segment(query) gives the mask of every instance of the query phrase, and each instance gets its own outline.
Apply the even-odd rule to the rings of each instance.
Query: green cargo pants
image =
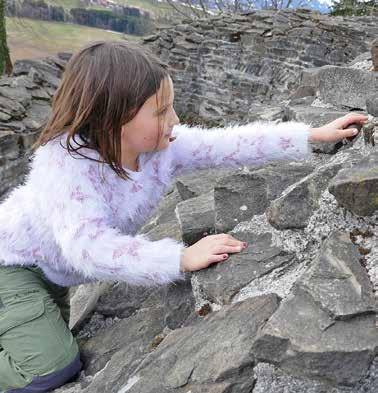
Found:
[[[68,366],[72,374],[72,365],[75,359],[76,374],[79,356],[78,344],[68,328],[69,314],[69,289],[55,284],[49,281],[38,267],[0,266],[0,392],[12,392],[47,391],[48,383],[56,383],[59,370],[65,369],[66,375]],[[37,389],[36,385],[45,387]]]

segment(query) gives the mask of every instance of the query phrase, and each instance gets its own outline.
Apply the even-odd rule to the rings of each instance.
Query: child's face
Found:
[[[123,125],[122,130],[122,153],[124,157],[135,158],[140,152],[154,151],[158,142],[157,150],[161,150],[167,148],[170,142],[169,139],[172,132],[172,128],[179,123],[179,120],[173,106],[174,96],[174,92],[172,80],[169,76],[161,85],[157,93],[152,96],[146,101],[133,119],[129,122]],[[159,113],[162,132],[162,137],[158,144],[159,132]],[[156,94],[158,98],[159,107],[157,107],[156,100]]]

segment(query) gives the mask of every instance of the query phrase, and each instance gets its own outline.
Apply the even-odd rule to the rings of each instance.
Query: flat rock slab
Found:
[[[254,344],[252,351],[259,360],[272,363],[294,376],[304,376],[321,379],[335,385],[352,386],[367,374],[370,365],[378,348],[378,331],[375,325],[376,316],[372,306],[373,294],[366,273],[358,264],[357,254],[347,244],[346,234],[334,233],[325,244],[319,260],[299,281],[294,287],[292,293],[286,298],[264,327]],[[346,251],[340,250],[346,246]],[[338,242],[343,243],[339,247]]]
[[[378,77],[375,73],[354,68],[344,67],[330,65],[326,65],[314,71],[308,72],[304,70],[304,74],[307,74],[304,79],[316,88],[317,94],[323,102],[331,104],[337,107],[345,106],[343,107],[366,109],[366,99],[372,95],[376,94],[376,90],[378,86]]]
[[[152,354],[146,357],[132,377],[125,382],[125,386],[134,379],[134,384],[129,388],[128,393],[179,392],[188,392],[193,388],[193,392],[226,392],[226,387],[232,383],[240,386],[244,385],[244,390],[237,391],[250,391],[253,386],[253,372],[254,360],[250,353],[250,349],[257,331],[277,308],[279,299],[274,295],[267,295],[253,298],[223,308],[219,311],[211,313],[195,325],[175,330],[168,335]],[[206,383],[209,389],[205,390]]]
[[[187,280],[157,287],[151,287],[131,286],[126,283],[121,282],[114,285],[104,292],[99,299],[96,307],[96,311],[106,316],[123,318],[127,318],[135,313],[139,309],[154,307],[159,307],[166,326],[172,329],[179,328],[193,311],[195,302],[190,281],[188,278]]]
[[[249,173],[238,173],[225,177],[218,181],[214,191],[215,223],[216,234],[230,231],[239,223],[250,219],[255,215],[263,214],[271,201],[279,196],[283,190],[300,179],[312,172],[313,168],[311,165],[295,162],[290,163],[286,162],[272,164],[260,169],[253,170]]]
[[[99,372],[105,372],[104,368],[114,355],[122,352],[122,359],[118,366],[125,368],[131,373],[142,359],[152,348],[154,338],[164,330],[164,314],[160,307],[146,309],[140,310],[132,316],[120,321],[109,328],[97,334],[97,336],[84,341],[80,342],[80,351],[86,375],[94,375]]]
[[[348,319],[359,314],[374,313],[376,310],[376,303],[371,283],[366,270],[359,262],[361,255],[358,251],[358,247],[351,243],[349,234],[345,232],[334,232],[324,243],[318,260],[310,267],[295,285],[310,293],[315,302],[318,304],[335,319]]]
[[[233,173],[237,170],[233,169],[206,169],[196,171],[195,174],[189,174],[181,176],[176,179],[176,185],[178,192],[183,200],[184,200],[200,196],[202,194],[208,193],[213,190],[217,180]]]
[[[370,216],[374,214],[378,211],[378,152],[374,151],[367,157],[357,163],[351,168],[341,170],[330,183],[329,188],[329,192],[334,195],[340,205],[354,213],[361,216]]]
[[[70,300],[70,307],[71,305],[69,326],[71,330],[77,331],[85,320],[92,314],[96,307],[97,302],[100,297],[112,284],[108,282],[97,282],[90,284],[84,284],[79,286]]]
[[[296,183],[290,186],[283,192],[281,196],[272,202],[266,212],[269,223],[278,230],[297,228],[304,228],[308,225],[309,220],[313,213],[319,206],[318,201],[322,193],[327,187],[330,181],[338,172],[342,167],[342,163],[334,163],[325,165]]]
[[[176,214],[181,230],[182,240],[189,246],[195,243],[203,237],[209,234],[213,234],[215,232],[214,225],[214,194],[212,190],[211,191],[194,198],[189,199],[179,203],[176,207]]]
[[[238,253],[230,254],[227,261],[211,265],[209,268],[194,273],[202,295],[209,301],[220,304],[226,304],[231,302],[233,297],[244,287],[253,280],[266,274],[273,270],[291,262],[294,256],[280,248],[273,245],[271,234],[267,233],[257,235],[247,232],[233,232],[232,235],[241,241],[245,241],[249,244],[248,248]]]

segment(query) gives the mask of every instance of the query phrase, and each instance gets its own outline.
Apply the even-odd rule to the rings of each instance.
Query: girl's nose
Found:
[[[172,126],[180,124],[180,121],[176,113],[177,112],[174,112],[174,116],[172,120]]]

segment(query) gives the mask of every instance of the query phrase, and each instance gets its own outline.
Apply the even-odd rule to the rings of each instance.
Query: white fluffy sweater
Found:
[[[0,206],[0,265],[38,265],[49,279],[59,285],[67,286],[99,280],[117,280],[139,285],[150,285],[170,282],[184,278],[184,274],[180,272],[180,257],[184,244],[168,237],[158,241],[151,241],[144,235],[136,235],[139,229],[153,213],[158,203],[170,186],[175,176],[197,169],[215,167],[236,167],[259,164],[278,159],[297,160],[309,156],[308,137],[310,125],[297,122],[276,123],[256,122],[245,125],[225,128],[205,129],[180,125],[175,127],[173,133],[178,138],[165,149],[157,152],[142,153],[139,158],[139,172],[129,171],[134,181],[126,181],[118,177],[106,163],[102,165],[88,159],[71,156],[58,142],[64,143],[65,136],[58,138],[37,149],[30,163],[30,170],[24,183],[13,189]],[[83,154],[99,158],[98,152],[82,149]],[[101,176],[101,166],[105,180]]]

